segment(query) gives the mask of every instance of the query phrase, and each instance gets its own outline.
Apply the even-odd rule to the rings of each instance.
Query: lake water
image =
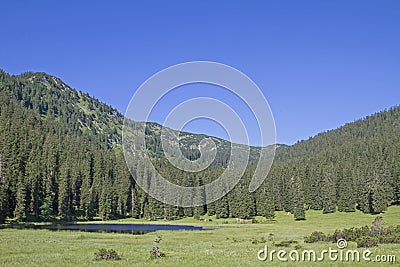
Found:
[[[92,232],[109,232],[120,233],[139,234],[143,234],[160,230],[170,230],[174,231],[179,230],[191,231],[212,230],[212,228],[205,228],[196,226],[178,225],[151,224],[102,224],[62,224],[40,225],[26,224],[6,225],[0,226],[0,229],[4,228],[25,229],[36,229],[61,230],[79,231]]]

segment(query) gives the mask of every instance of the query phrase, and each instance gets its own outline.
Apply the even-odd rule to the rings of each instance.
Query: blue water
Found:
[[[148,224],[57,224],[45,225],[19,224],[17,225],[4,225],[0,228],[32,229],[37,229],[60,230],[80,231],[91,232],[113,232],[122,233],[139,234],[143,234],[160,230],[170,230],[174,231],[179,230],[191,231],[212,230],[212,228],[206,228],[195,226],[180,225]]]

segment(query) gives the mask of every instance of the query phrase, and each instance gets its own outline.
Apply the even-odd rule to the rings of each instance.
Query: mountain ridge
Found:
[[[106,142],[104,146],[110,149],[114,146],[119,147],[122,142],[122,128],[124,116],[120,111],[90,95],[79,90],[74,89],[65,83],[58,77],[42,72],[26,72],[16,75],[10,75],[0,68],[0,82],[7,84],[7,79],[20,79],[16,88],[27,86],[26,83],[30,82],[35,89],[30,91],[30,93],[45,95],[45,91],[42,89],[47,89],[50,95],[56,94],[58,101],[47,100],[43,100],[32,103],[30,95],[23,95],[21,91],[14,92],[17,100],[24,102],[24,106],[35,110],[44,117],[49,113],[56,113],[52,116],[61,117],[63,116],[57,101],[72,103],[72,109],[67,110],[66,113],[78,114],[74,120],[68,120],[65,124],[72,124],[76,135],[88,135],[89,141],[97,138],[101,142]],[[343,145],[347,142],[352,143],[357,135],[354,129],[350,133],[348,129],[366,122],[373,121],[374,118],[399,109],[399,105],[396,105],[355,120],[351,122],[346,122],[342,126],[319,133],[304,140],[299,140],[294,145],[280,144],[276,143],[276,161],[280,162],[290,158],[300,158],[310,153],[319,153],[320,151],[315,144],[323,140],[334,140],[328,145],[337,146]],[[217,142],[217,144],[224,148],[225,155],[229,149],[229,141],[221,138],[204,134],[199,134],[174,130],[172,130],[181,134],[182,140],[190,136],[196,140],[197,144],[204,138],[210,138]],[[159,135],[163,126],[155,122],[146,122],[147,126],[153,129],[149,132],[158,132]],[[260,147],[255,146],[251,146],[251,161],[256,160]],[[193,144],[190,142],[183,144],[182,149],[188,151],[194,149]],[[343,136],[339,138],[330,138],[338,132]],[[160,157],[161,149],[158,147],[157,157]],[[198,154],[199,152],[196,147],[194,153]],[[373,133],[376,131],[370,131],[367,133]],[[56,91],[58,88],[62,93]],[[139,124],[145,122],[134,122]],[[395,121],[392,125],[396,126]],[[49,105],[51,109],[49,112]]]
[[[122,120],[124,117],[123,113],[110,105],[101,101],[94,96],[90,96],[89,94],[71,87],[56,76],[42,72],[35,72],[29,71],[18,74],[9,74],[0,68],[0,74],[3,78],[4,81],[4,76],[19,78],[27,78],[27,80],[33,83],[41,83],[50,90],[50,94],[54,93],[52,86],[63,91],[68,91],[74,94],[73,98],[80,100],[82,101],[78,103],[78,107],[84,114],[88,116],[92,115],[93,104],[102,106],[104,110],[108,111],[109,116]],[[342,126],[324,131],[316,134],[304,140],[299,140],[293,145],[276,143],[277,146],[284,147],[293,147],[306,142],[330,133],[331,132],[345,128],[349,125],[356,124],[361,121],[367,120],[371,117],[390,111],[399,107],[399,104],[360,118],[356,118],[353,122],[344,122]],[[97,129],[92,129],[92,125],[89,125],[85,122],[78,120],[82,127],[86,127],[90,130],[101,131],[101,126],[105,123],[100,123],[95,120],[93,121],[97,127]],[[185,135],[189,134],[213,138],[214,139],[227,142],[229,141],[219,137],[201,133],[195,133],[179,131]],[[149,121],[148,123],[162,127],[159,123]],[[89,98],[91,103],[85,103]],[[121,143],[120,137],[117,143]],[[136,122],[140,124],[145,122]],[[42,107],[38,107],[40,111]],[[252,147],[258,147],[257,145]]]
[[[9,80],[16,79],[18,84],[17,87],[33,87],[25,94],[17,90],[14,94],[18,101],[24,102],[24,106],[37,111],[44,119],[49,114],[57,118],[64,116],[61,108],[59,102],[70,103],[69,107],[64,113],[71,114],[76,114],[75,118],[64,123],[66,127],[73,128],[72,132],[79,135],[85,135],[92,141],[96,135],[100,142],[107,142],[105,147],[110,148],[122,145],[122,128],[124,115],[116,109],[109,105],[99,100],[73,88],[64,83],[61,79],[43,72],[25,72],[19,75],[10,75],[0,69],[0,80],[3,84],[3,88],[11,85]],[[221,138],[204,134],[198,134],[186,132],[173,131],[178,132],[184,140],[187,136],[195,137],[198,144],[201,139],[208,137],[212,139],[226,152],[230,142]],[[146,122],[147,126],[160,133],[163,126],[155,122]],[[255,160],[259,152],[259,148],[251,146],[251,160]],[[183,142],[183,148],[187,151],[195,149],[198,154],[197,148],[193,148],[192,144]],[[46,94],[46,90],[52,96],[56,95],[57,100],[52,97],[49,99],[42,99]],[[40,100],[31,101],[39,95]],[[133,122],[139,124],[145,122]],[[16,90],[10,90],[11,93]]]

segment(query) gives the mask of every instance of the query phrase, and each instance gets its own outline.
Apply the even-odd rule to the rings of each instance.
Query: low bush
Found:
[[[356,240],[357,246],[358,247],[367,247],[365,248],[376,246],[380,243],[379,242],[378,238],[369,236],[365,236],[361,237]]]
[[[322,241],[330,241],[326,235],[322,232],[315,231],[317,232],[313,232],[310,236],[306,236],[304,239],[304,242],[307,243],[312,243]]]
[[[263,244],[267,242],[268,241],[264,238],[266,237],[261,237],[261,239],[257,240],[259,239],[252,239],[251,242],[253,244],[259,244],[259,243]]]
[[[280,247],[289,247],[293,244],[297,244],[299,242],[295,240],[285,240],[278,243],[275,243],[275,246]]]
[[[353,241],[357,243],[358,247],[370,247],[375,246],[379,244],[384,244],[393,243],[400,244],[400,225],[393,227],[394,226],[385,227],[382,217],[378,216],[375,219],[371,227],[365,226],[358,228],[352,228],[340,230],[336,230],[332,235],[326,235],[321,232],[314,232],[310,235],[305,237],[304,240],[307,243],[311,243],[320,241],[331,242],[336,242],[337,240],[344,239],[348,241]]]
[[[99,251],[95,253],[95,260],[119,260],[123,259],[121,257],[115,250],[111,249],[107,250],[108,249],[100,249]]]
[[[152,250],[151,248],[150,254],[150,258],[154,259],[159,258],[165,257],[166,256],[165,253],[161,252],[159,248],[159,244],[161,240],[161,236],[157,236],[157,237],[153,243]]]

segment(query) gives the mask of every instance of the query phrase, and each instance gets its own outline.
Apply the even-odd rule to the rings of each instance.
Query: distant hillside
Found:
[[[81,136],[92,142],[99,144],[102,148],[109,148],[121,146],[122,136],[123,115],[115,109],[108,105],[103,103],[87,94],[72,88],[58,78],[42,72],[27,72],[20,75],[9,75],[0,69],[0,84],[2,92],[8,94],[14,98],[25,108],[30,109],[39,114],[44,121],[55,120],[61,124],[64,131],[69,134]],[[180,135],[182,141],[180,145],[185,155],[194,159],[199,156],[198,145],[201,140],[210,136],[182,132]],[[160,139],[161,127],[158,123],[148,123],[148,152],[153,156],[159,158],[163,156]],[[215,137],[211,137],[216,144],[219,151],[217,160],[221,165],[229,159],[230,145],[228,141]],[[251,160],[256,160],[259,152],[258,148],[252,146],[251,151]]]
[[[276,161],[281,161],[312,157],[315,155],[324,151],[337,149],[341,147],[351,145],[356,143],[374,139],[384,139],[389,140],[397,137],[400,133],[400,107],[396,106],[384,111],[378,112],[374,114],[345,125],[336,129],[321,133],[307,140],[300,141],[277,154]]]
[[[41,116],[44,120],[58,120],[66,133],[76,135],[83,135],[91,141],[95,141],[105,147],[110,147],[121,142],[121,125],[123,122],[123,116],[119,112],[108,105],[104,104],[84,93],[73,89],[67,85],[58,78],[44,73],[37,73],[29,72],[19,75],[9,75],[0,69],[0,84],[2,92],[8,94],[20,102],[23,107],[34,111]]]

